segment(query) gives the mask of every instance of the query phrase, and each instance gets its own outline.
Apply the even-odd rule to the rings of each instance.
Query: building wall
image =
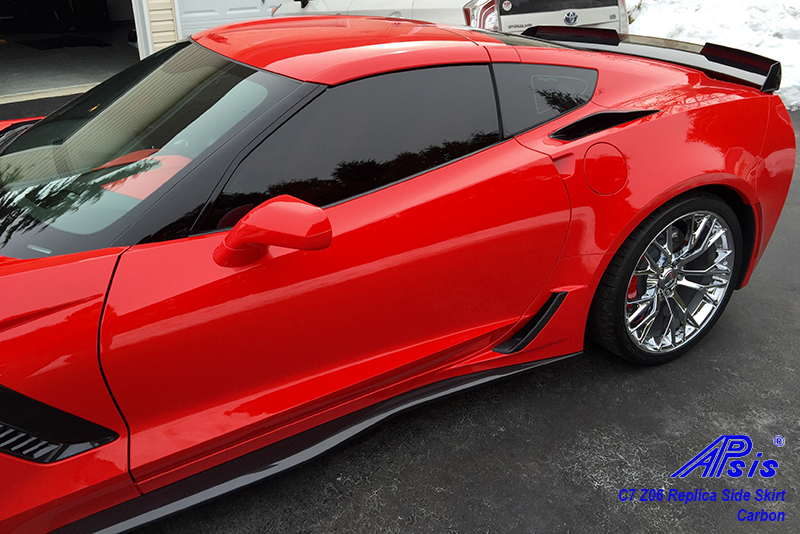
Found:
[[[175,16],[175,11],[173,0],[147,0],[147,8],[150,30],[152,38],[152,51],[155,52],[164,48],[170,45],[178,40],[178,34]]]

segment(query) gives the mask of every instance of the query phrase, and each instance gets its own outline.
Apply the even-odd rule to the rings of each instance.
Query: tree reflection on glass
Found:
[[[105,196],[113,195],[120,196],[101,186],[145,172],[160,164],[157,160],[149,159],[139,161],[120,168],[95,170],[48,181],[22,182],[19,169],[0,169],[0,246],[4,246],[16,234],[33,231],[40,231],[67,214],[78,211],[80,207],[96,203]]]
[[[558,90],[550,90],[538,89],[535,93],[546,102],[547,106],[556,110],[561,114],[583,105],[589,100],[588,96],[573,92],[569,92]]]
[[[203,226],[209,228],[232,226],[245,212],[235,219],[226,215],[242,206],[249,204],[256,206],[273,197],[284,194],[290,195],[315,205],[323,207],[393,183],[461,157],[497,142],[499,138],[497,132],[476,132],[466,141],[446,141],[437,145],[431,145],[415,153],[405,151],[398,154],[390,161],[378,162],[373,159],[365,160],[342,161],[336,165],[330,177],[324,178],[315,177],[303,179],[291,178],[274,182],[263,192],[242,193],[226,192],[220,195],[209,218],[209,222]]]

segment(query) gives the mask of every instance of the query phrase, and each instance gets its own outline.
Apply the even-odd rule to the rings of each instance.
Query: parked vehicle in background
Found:
[[[581,26],[616,30],[621,36],[628,33],[628,21],[625,0],[471,0],[466,3],[462,0],[285,0],[273,12],[274,17],[309,15],[360,15],[405,18],[503,31],[511,33],[522,33],[525,29],[535,26]]]

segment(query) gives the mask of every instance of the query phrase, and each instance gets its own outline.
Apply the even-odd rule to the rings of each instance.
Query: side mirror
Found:
[[[269,246],[276,246],[304,250],[321,250],[331,245],[332,233],[330,222],[323,210],[315,206],[288,195],[281,195],[264,202],[252,210],[239,221],[215,250],[213,256],[218,265],[226,267],[237,267],[254,263],[265,255]]]

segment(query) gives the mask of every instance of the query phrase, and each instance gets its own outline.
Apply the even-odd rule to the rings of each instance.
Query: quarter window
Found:
[[[509,137],[540,125],[587,103],[593,95],[597,80],[597,72],[590,69],[546,65],[501,63],[494,66],[502,119],[504,136]]]
[[[230,227],[250,209],[274,196],[288,194],[319,206],[327,206],[399,181],[469,154],[499,141],[497,112],[489,68],[485,65],[464,65],[414,70],[377,76],[329,88],[271,135],[248,155],[237,168],[215,203],[201,230]]]

